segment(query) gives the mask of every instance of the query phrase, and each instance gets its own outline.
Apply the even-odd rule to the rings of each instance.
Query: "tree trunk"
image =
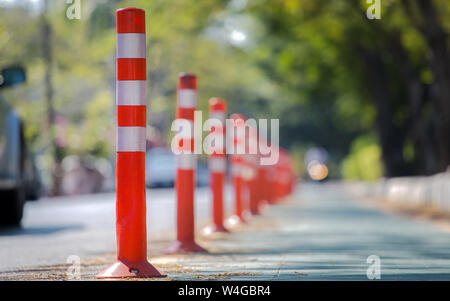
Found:
[[[390,177],[403,176],[408,174],[408,169],[403,157],[403,149],[405,137],[404,130],[393,123],[393,110],[391,105],[392,97],[389,90],[388,76],[387,71],[383,62],[379,55],[363,48],[358,49],[368,70],[368,78],[373,100],[377,111],[376,126],[379,135],[382,152],[382,156],[385,176]]]
[[[51,195],[59,195],[62,181],[60,161],[58,157],[55,135],[55,114],[53,102],[52,68],[53,64],[52,45],[52,28],[47,16],[48,10],[48,0],[43,1],[43,10],[41,18],[42,42],[43,59],[45,66],[44,85],[47,116],[49,148],[53,158],[52,163],[52,182]]]
[[[433,74],[432,96],[434,101],[435,119],[434,123],[435,127],[439,170],[444,171],[450,164],[450,67],[450,55],[447,43],[447,34],[440,21],[432,0],[417,0],[413,3],[412,0],[403,0],[403,4],[412,24],[422,33],[432,54],[429,63],[430,68]],[[415,10],[413,8],[414,3],[418,5]],[[415,11],[419,13],[419,19],[415,13]]]
[[[401,37],[395,33],[388,36],[388,46],[398,68],[402,79],[402,86],[408,100],[407,119],[403,127],[409,131],[405,134],[413,140],[415,150],[414,157],[414,174],[432,174],[439,171],[438,167],[435,138],[433,139],[434,130],[430,127],[431,121],[427,118],[423,116],[423,110],[429,99],[429,85],[425,84],[421,81],[419,72],[413,67],[406,51],[401,42]]]

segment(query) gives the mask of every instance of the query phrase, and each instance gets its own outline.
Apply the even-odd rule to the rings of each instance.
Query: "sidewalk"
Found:
[[[445,233],[430,223],[392,215],[388,215],[357,200],[352,200],[325,185],[304,184],[294,197],[279,205],[269,207],[261,216],[251,218],[249,224],[236,228],[231,234],[199,239],[199,242],[211,252],[205,255],[162,255],[170,241],[150,242],[150,261],[162,272],[168,275],[167,280],[367,280],[366,271],[370,265],[366,259],[371,255],[379,256],[381,260],[381,280],[450,280],[450,234]],[[67,265],[20,271],[8,276],[18,279],[64,279]],[[95,274],[113,262],[114,254],[105,255],[100,254],[87,261],[83,259],[81,269],[82,279],[91,280]]]
[[[367,280],[366,271],[371,264],[366,261],[371,254],[381,258],[381,277],[386,280],[399,280],[450,279],[450,234],[442,232],[432,224],[401,217],[390,215],[358,203],[363,201],[352,200],[324,185],[306,185],[296,193],[295,197],[282,204],[271,207],[261,216],[252,218],[249,224],[236,230],[233,234],[202,242],[212,253],[208,255],[159,256],[152,259],[153,263],[175,280]]]

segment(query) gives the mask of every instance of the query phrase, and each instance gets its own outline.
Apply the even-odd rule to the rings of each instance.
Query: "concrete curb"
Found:
[[[375,199],[381,201],[386,201],[396,203],[401,203],[416,206],[428,206],[433,207],[444,212],[450,213],[450,171],[445,172],[430,176],[414,177],[384,178],[373,183],[363,182],[346,182],[342,183],[345,190],[352,195],[359,197]]]

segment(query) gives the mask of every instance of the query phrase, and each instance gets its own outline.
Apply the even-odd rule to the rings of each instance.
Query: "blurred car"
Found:
[[[34,157],[29,153],[24,137],[23,123],[12,107],[8,105],[1,92],[5,88],[14,86],[25,81],[26,77],[24,69],[20,67],[10,67],[2,70],[0,74],[0,224],[5,225],[15,225],[19,224],[22,218],[24,204],[27,199],[35,199],[39,198],[42,187],[40,178],[34,161]]]
[[[110,191],[113,189],[114,181],[112,175],[112,167],[110,162],[106,159],[98,157],[89,154],[84,156],[74,155],[66,156],[62,161],[62,168],[63,172],[61,189],[62,195],[69,195],[90,194]]]
[[[210,175],[209,171],[208,166],[205,162],[199,160],[197,164],[196,177],[196,182],[197,186],[202,187],[208,186],[209,185]]]
[[[151,188],[174,187],[177,167],[177,161],[176,157],[170,149],[160,147],[154,148],[147,151],[146,156],[146,186]],[[207,165],[199,160],[197,165],[196,178],[196,182],[197,186],[207,186],[209,183],[209,173]]]
[[[153,148],[147,151],[146,156],[146,186],[150,188],[165,187],[173,187],[175,182],[176,169],[177,165],[175,156],[170,149],[163,148],[157,147],[159,148]]]

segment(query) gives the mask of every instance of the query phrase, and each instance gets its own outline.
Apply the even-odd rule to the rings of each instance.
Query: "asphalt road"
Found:
[[[115,252],[115,197],[114,193],[57,198],[44,198],[36,202],[27,202],[21,228],[0,229],[0,272],[36,266],[44,266],[65,263],[69,255],[76,255],[82,258],[92,255]],[[175,221],[175,195],[173,189],[152,189],[147,191],[147,223],[149,240],[156,240],[174,237]],[[209,189],[199,188],[196,191],[196,204],[197,228],[204,226],[210,213],[209,194]],[[231,213],[231,195],[227,199],[226,207]]]
[[[366,261],[372,254],[380,259],[381,280],[450,280],[450,234],[430,222],[385,213],[362,201],[350,198],[334,186],[303,184],[290,201],[270,208],[262,216],[252,219],[249,224],[225,237],[205,242],[205,246],[212,252],[208,255],[178,256],[156,256],[150,260],[173,279],[242,279],[273,280],[367,280],[366,270],[374,263]],[[0,231],[0,271],[13,271],[22,267],[45,266],[65,263],[69,255],[78,255],[83,259],[115,251],[114,225],[114,195],[108,194],[64,199],[47,199],[28,204],[22,230],[12,229]],[[148,224],[150,241],[170,240],[174,233],[174,196],[172,190],[153,190],[148,192]],[[202,226],[209,216],[208,191],[202,188],[197,194],[197,215],[201,221],[198,226]],[[106,263],[87,270],[83,279],[91,279]],[[231,210],[231,198],[227,197],[227,212]]]

